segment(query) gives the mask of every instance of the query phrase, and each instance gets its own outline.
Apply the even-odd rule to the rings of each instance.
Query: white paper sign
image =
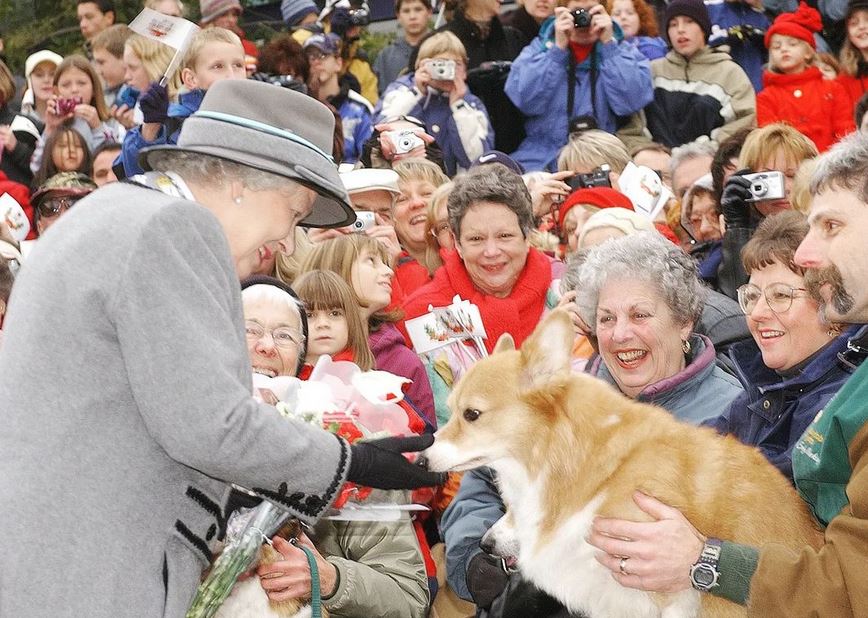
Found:
[[[13,237],[19,242],[23,241],[30,232],[30,223],[21,205],[9,193],[4,193],[0,198],[0,221],[3,221],[8,227]]]
[[[664,186],[660,178],[654,170],[645,166],[638,166],[631,162],[629,162],[618,179],[619,190],[631,200],[634,205],[634,211],[647,217],[653,221],[658,214],[673,195],[669,189]]]

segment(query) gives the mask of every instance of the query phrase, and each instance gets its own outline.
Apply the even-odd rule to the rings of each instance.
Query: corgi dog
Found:
[[[594,557],[597,550],[585,541],[596,515],[642,521],[651,520],[631,499],[637,489],[677,508],[705,535],[757,547],[773,542],[795,549],[809,545],[817,548],[823,539],[808,509],[786,478],[756,450],[708,429],[684,424],[659,407],[633,401],[597,378],[570,372],[570,353],[574,335],[571,323],[565,313],[556,310],[543,320],[519,351],[508,334],[501,337],[490,357],[478,361],[458,383],[449,398],[451,420],[435,434],[435,442],[425,453],[431,471],[459,471],[487,465],[497,473],[499,487],[508,511],[484,539],[502,555],[515,554],[522,576],[575,612],[583,612],[592,618],[623,618],[710,616],[746,616],[745,608],[718,597],[691,589],[673,594],[654,594],[622,587]]]
[[[259,576],[254,573],[249,577],[236,583],[230,594],[217,611],[214,618],[311,618],[312,612],[308,599],[290,599],[283,601],[272,601],[268,599],[267,594],[261,585]],[[268,544],[261,546],[259,565],[270,564],[283,560],[283,556]],[[301,525],[297,519],[292,519],[277,533],[285,539],[297,538],[301,532]],[[321,616],[328,618],[328,611],[322,606]]]

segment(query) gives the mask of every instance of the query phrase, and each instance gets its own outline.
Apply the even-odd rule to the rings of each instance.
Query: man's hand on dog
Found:
[[[383,438],[378,440],[361,441],[351,445],[351,460],[347,480],[363,486],[384,489],[413,489],[444,484],[447,474],[431,472],[417,463],[410,463],[402,453],[420,452],[433,444],[435,438],[430,433],[416,436]]]
[[[650,522],[636,522],[606,518],[596,518],[587,542],[603,551],[594,557],[612,572],[615,579],[623,586],[647,591],[675,593],[691,587],[689,575],[691,566],[698,561],[706,539],[690,523],[678,509],[669,506],[641,492],[634,492],[634,502],[656,521]],[[622,557],[626,559],[622,572]]]
[[[270,600],[277,602],[297,598],[309,598],[311,594],[311,574],[306,555],[301,549],[279,536],[275,536],[272,541],[274,549],[282,555],[284,559],[273,563],[260,566],[256,571],[260,578],[260,583]],[[300,534],[298,543],[313,551],[318,569],[322,596],[327,597],[333,595],[337,582],[337,571],[335,566],[323,558],[306,535]]]

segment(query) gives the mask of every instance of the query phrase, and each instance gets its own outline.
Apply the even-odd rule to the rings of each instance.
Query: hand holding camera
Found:
[[[381,153],[384,159],[391,161],[412,157],[425,157],[425,145],[434,141],[433,137],[424,132],[422,128],[414,128],[410,123],[392,124],[375,125],[375,130],[380,131],[379,141]]]
[[[726,181],[721,195],[720,206],[727,229],[734,228],[749,228],[751,216],[749,202],[753,198],[750,190],[751,180],[745,176],[752,170],[743,169],[736,172]]]

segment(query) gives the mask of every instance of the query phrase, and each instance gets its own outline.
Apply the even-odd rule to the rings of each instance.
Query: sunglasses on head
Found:
[[[66,210],[68,210],[81,198],[77,196],[61,196],[57,197],[47,198],[40,203],[38,207],[40,216],[45,217],[52,217],[57,216]]]

